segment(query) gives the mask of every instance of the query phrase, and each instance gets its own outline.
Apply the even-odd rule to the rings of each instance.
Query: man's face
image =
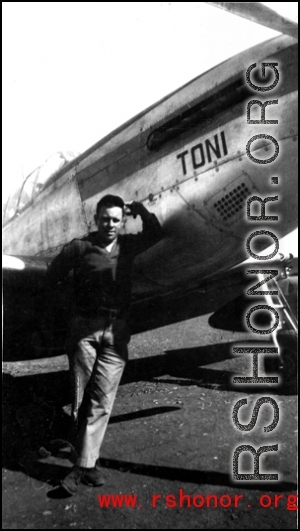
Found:
[[[115,206],[111,207],[102,207],[99,212],[98,216],[95,214],[95,221],[97,225],[98,229],[98,233],[101,243],[108,245],[114,241],[117,237],[119,233],[122,226],[123,214],[122,208]]]

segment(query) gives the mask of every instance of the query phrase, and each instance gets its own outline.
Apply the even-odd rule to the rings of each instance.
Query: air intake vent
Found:
[[[238,221],[237,220],[246,215],[246,200],[252,195],[257,193],[256,189],[246,172],[243,172],[230,183],[221,189],[208,200],[205,207],[209,210],[209,215],[220,222],[224,223],[225,225],[229,226]]]
[[[249,189],[245,183],[241,183],[232,190],[216,201],[213,206],[224,221],[226,221],[239,212],[245,205],[245,200],[249,197],[250,193]]]

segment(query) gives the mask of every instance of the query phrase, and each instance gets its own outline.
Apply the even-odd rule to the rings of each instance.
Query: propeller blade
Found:
[[[205,2],[207,3],[254,22],[265,26],[284,34],[290,35],[295,38],[298,38],[298,24],[280,15],[268,7],[258,2],[248,3],[250,2]]]

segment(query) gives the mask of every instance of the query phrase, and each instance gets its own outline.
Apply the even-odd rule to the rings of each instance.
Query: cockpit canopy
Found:
[[[52,181],[55,174],[67,164],[80,154],[70,151],[65,151],[63,152],[58,152],[49,157],[44,163],[27,176],[22,184],[9,198],[6,204],[4,212],[4,224],[11,220],[13,218],[26,207],[30,204],[33,199]]]

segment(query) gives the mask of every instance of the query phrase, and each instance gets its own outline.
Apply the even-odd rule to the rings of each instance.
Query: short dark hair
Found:
[[[96,215],[98,216],[102,207],[109,208],[116,206],[122,209],[124,215],[124,213],[125,205],[123,200],[120,196],[112,195],[108,194],[108,195],[103,196],[97,204],[96,211]]]

